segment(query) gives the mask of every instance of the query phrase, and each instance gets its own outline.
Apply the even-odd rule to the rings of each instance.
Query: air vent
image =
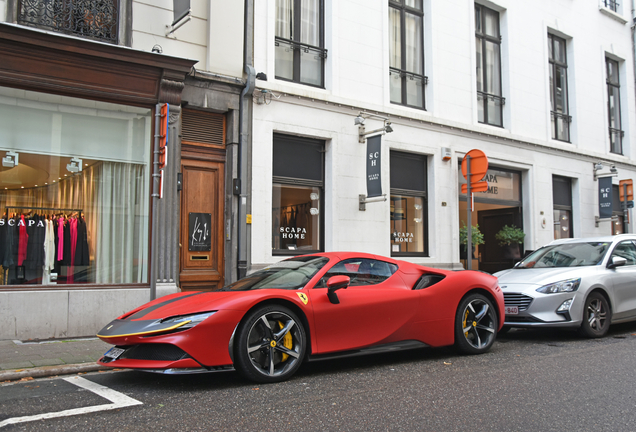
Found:
[[[219,114],[187,109],[184,109],[182,115],[182,143],[189,144],[206,146],[223,147],[225,143],[225,117]]]

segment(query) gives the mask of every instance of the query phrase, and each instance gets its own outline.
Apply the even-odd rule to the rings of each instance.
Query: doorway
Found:
[[[510,268],[521,258],[522,245],[518,245],[517,249],[499,245],[496,239],[496,235],[504,225],[521,227],[520,209],[516,207],[478,211],[478,224],[483,235],[485,243],[480,247],[479,254],[479,269],[486,272],[491,273]]]
[[[183,177],[180,230],[180,284],[182,290],[208,290],[222,287],[224,283],[223,244],[223,205],[224,163],[214,161],[182,158],[181,170]]]

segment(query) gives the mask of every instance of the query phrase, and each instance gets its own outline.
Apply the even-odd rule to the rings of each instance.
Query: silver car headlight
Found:
[[[574,279],[570,279],[546,285],[541,287],[536,290],[538,292],[550,294],[551,293],[555,293],[572,292],[577,291],[580,285],[581,278]]]
[[[162,324],[172,324],[177,325],[181,323],[185,323],[177,327],[181,330],[191,328],[197,325],[215,313],[217,311],[208,312],[186,315],[178,316],[167,318],[161,321]]]

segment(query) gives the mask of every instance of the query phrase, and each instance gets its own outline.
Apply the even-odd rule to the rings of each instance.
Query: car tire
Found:
[[[611,314],[609,304],[605,296],[598,292],[593,292],[586,298],[583,309],[582,323],[578,331],[580,335],[589,338],[599,338],[605,336],[609,330]]]
[[[506,325],[504,325],[497,333],[498,335],[502,335],[508,333],[511,329],[511,327]]]
[[[496,338],[498,323],[497,313],[490,300],[481,294],[473,293],[464,298],[460,303],[457,309],[455,320],[455,346],[458,351],[465,354],[479,354],[487,352],[492,346]]]
[[[250,380],[263,383],[269,383],[283,381],[289,378],[298,370],[304,359],[307,345],[306,333],[302,323],[293,311],[283,306],[277,305],[267,305],[256,309],[246,315],[239,326],[236,337],[235,354],[235,368],[245,377]]]

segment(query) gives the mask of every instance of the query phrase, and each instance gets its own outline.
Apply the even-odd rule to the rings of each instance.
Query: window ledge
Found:
[[[624,25],[629,21],[626,19],[621,15],[604,6],[599,6],[599,11],[605,15],[615,20]]]

